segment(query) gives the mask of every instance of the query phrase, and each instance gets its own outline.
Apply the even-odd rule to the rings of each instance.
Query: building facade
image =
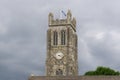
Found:
[[[77,76],[78,74],[78,66],[77,49],[77,41],[76,26],[76,22],[75,18],[72,18],[72,15],[69,9],[68,11],[65,19],[54,19],[54,15],[51,13],[50,12],[48,17],[49,19],[49,24],[48,22],[49,27],[47,31],[47,51],[46,68],[46,75],[49,76]]]

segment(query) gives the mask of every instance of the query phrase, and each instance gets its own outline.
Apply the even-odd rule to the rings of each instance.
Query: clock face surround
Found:
[[[55,54],[56,59],[62,59],[64,55],[63,53],[59,52]]]

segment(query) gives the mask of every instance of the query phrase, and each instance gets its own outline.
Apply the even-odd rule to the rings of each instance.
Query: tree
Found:
[[[89,71],[84,74],[85,75],[120,75],[120,72],[118,71],[116,71],[107,67],[104,67],[101,66],[97,67],[98,68],[94,71]]]

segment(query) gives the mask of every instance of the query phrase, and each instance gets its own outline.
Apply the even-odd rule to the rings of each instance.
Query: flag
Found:
[[[66,13],[62,10],[63,15],[66,16]]]

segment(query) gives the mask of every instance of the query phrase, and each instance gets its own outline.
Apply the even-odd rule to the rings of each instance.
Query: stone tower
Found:
[[[76,26],[76,19],[74,18],[72,18],[72,15],[69,9],[66,16],[66,19],[54,19],[54,15],[51,13],[49,13],[48,19],[49,17],[49,21],[48,23],[49,27],[47,31],[47,51],[46,68],[46,75],[49,76],[77,76],[78,74],[78,68],[77,51],[77,43]]]

